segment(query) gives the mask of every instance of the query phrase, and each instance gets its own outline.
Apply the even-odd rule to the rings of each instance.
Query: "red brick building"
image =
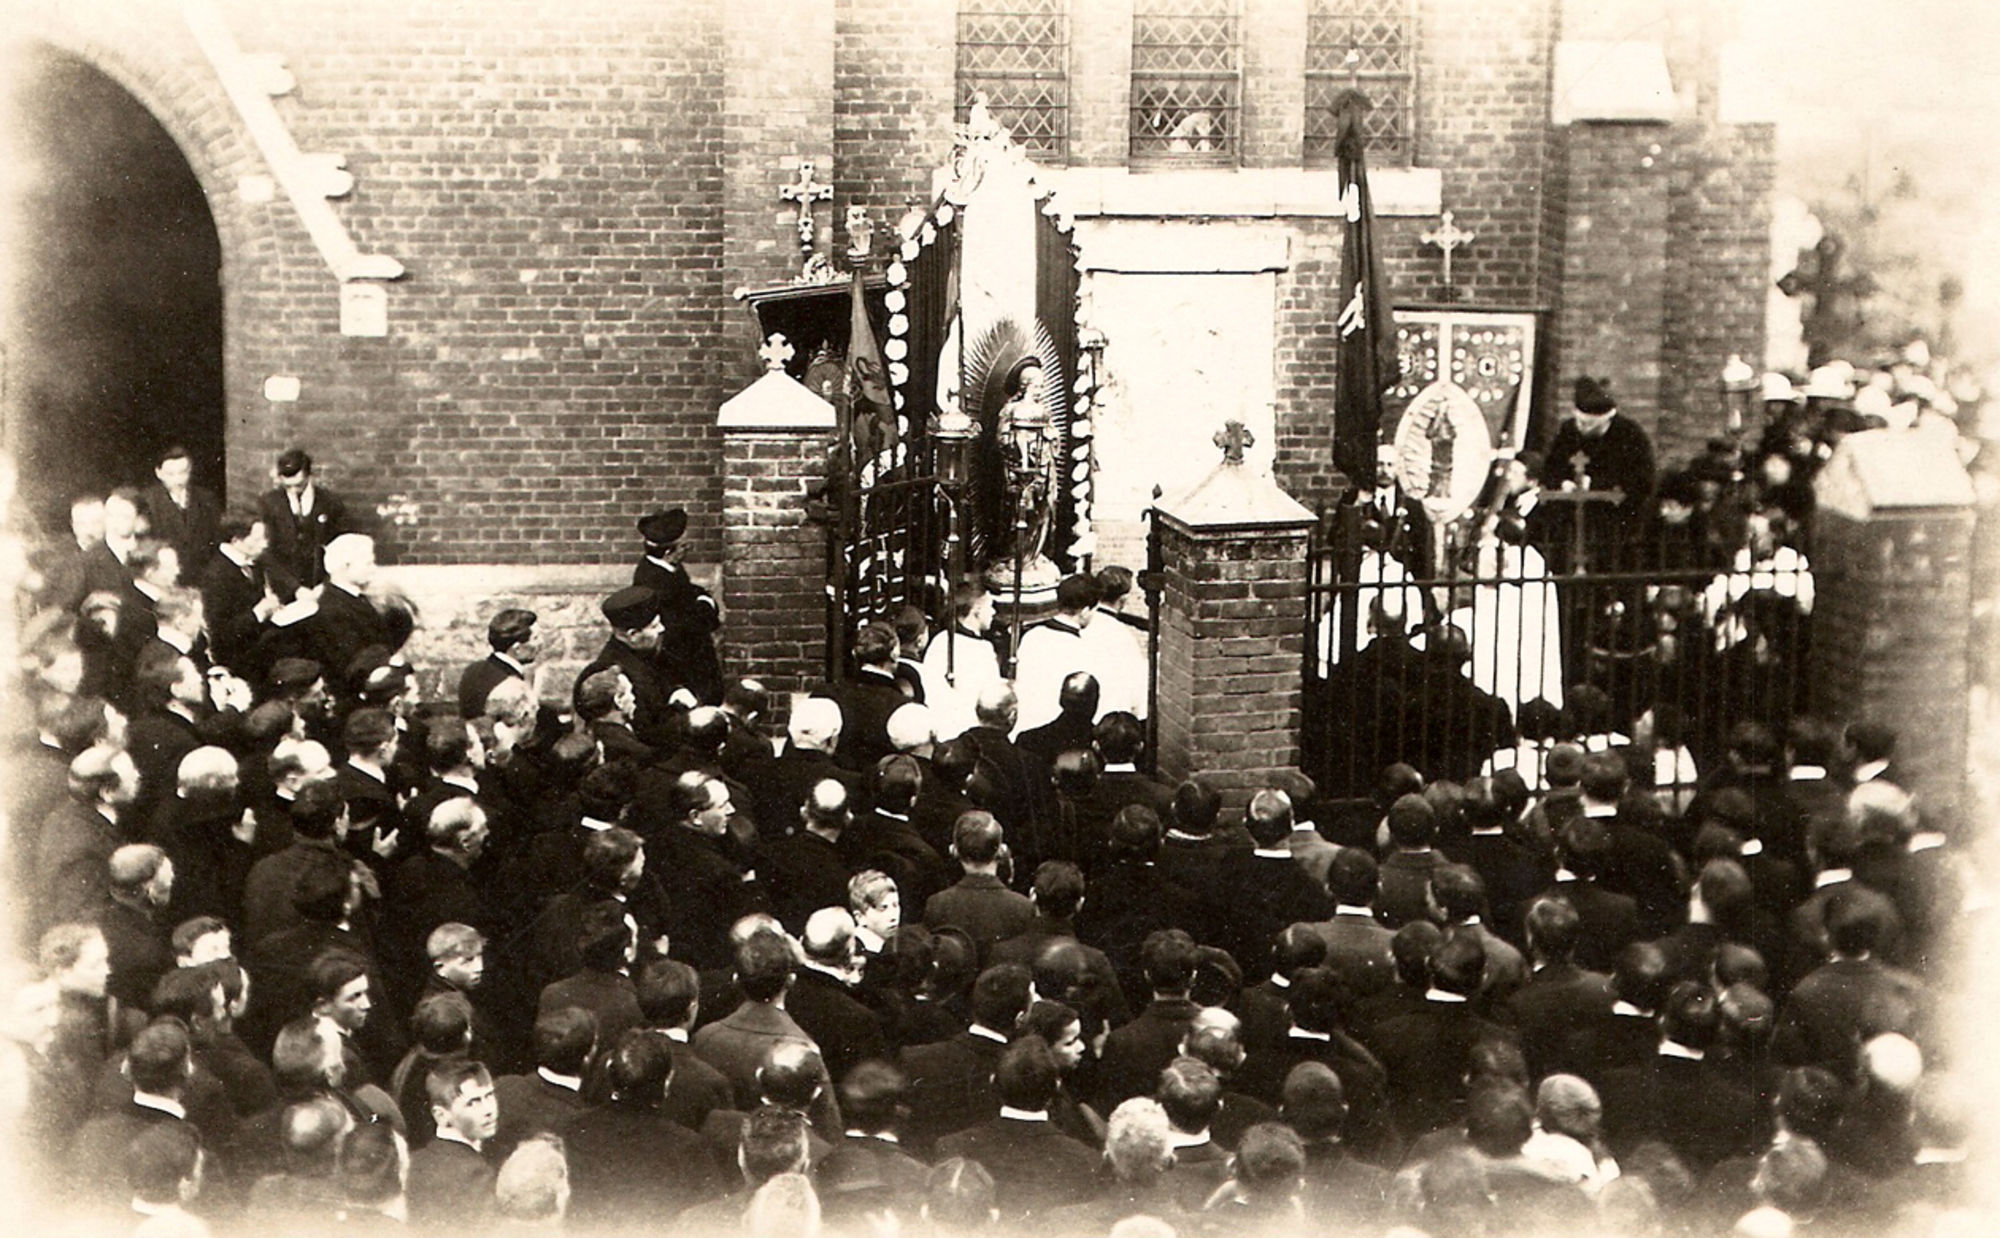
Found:
[[[690,508],[696,561],[723,564],[726,476],[716,408],[759,374],[753,316],[730,293],[797,272],[796,208],[778,196],[808,158],[834,194],[816,209],[824,249],[848,207],[863,207],[882,230],[924,202],[970,92],[986,91],[1075,219],[1087,290],[1107,336],[1106,365],[1143,425],[1149,391],[1228,389],[1269,421],[1278,478],[1308,505],[1328,490],[1339,230],[1324,102],[1345,85],[1376,99],[1371,157],[1390,279],[1399,305],[1442,302],[1442,253],[1422,240],[1446,209],[1475,239],[1451,259],[1459,307],[1535,314],[1543,408],[1558,410],[1575,373],[1610,375],[1626,410],[1652,429],[1663,458],[1687,453],[1721,423],[1715,377],[1729,353],[1760,356],[1773,134],[1734,94],[1725,4],[1527,0],[586,0],[557,9],[524,1],[123,1],[31,9],[15,26],[32,73],[17,124],[43,178],[88,180],[61,90],[121,91],[171,139],[212,219],[219,279],[207,285],[217,377],[211,396],[126,413],[125,430],[214,442],[232,499],[258,492],[279,449],[303,444],[356,506],[379,517],[384,554],[426,596],[463,582],[553,600],[597,589],[632,553],[631,517],[660,501]],[[80,400],[51,376],[70,365],[53,329],[14,348],[6,391],[8,444],[35,488],[37,453],[72,432]],[[1187,378],[1173,364],[1201,334],[1237,370]],[[37,236],[59,199],[16,194],[10,225]],[[147,312],[185,327],[193,292]],[[437,629],[482,617],[441,612]],[[1240,407],[1194,409],[1214,422]]]

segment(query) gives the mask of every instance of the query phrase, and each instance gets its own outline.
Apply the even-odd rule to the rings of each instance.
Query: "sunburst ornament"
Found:
[[[1068,433],[1070,384],[1054,340],[1045,325],[1035,321],[1032,331],[1010,316],[997,321],[976,340],[966,355],[963,390],[976,394],[978,415],[983,425],[992,426],[999,411],[1009,398],[1007,387],[1023,361],[1034,358],[1043,370],[1042,394],[1054,424],[1066,439]]]

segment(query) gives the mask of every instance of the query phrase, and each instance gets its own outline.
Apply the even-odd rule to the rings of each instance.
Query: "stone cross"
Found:
[[[757,351],[764,364],[767,371],[781,370],[795,355],[795,350],[782,333],[773,333]]]
[[[1254,434],[1239,420],[1231,419],[1213,437],[1214,444],[1223,450],[1225,464],[1240,465],[1244,463],[1244,452],[1255,444]]]
[[[1420,239],[1423,243],[1439,248],[1443,255],[1443,275],[1445,300],[1455,299],[1456,293],[1453,281],[1452,264],[1454,251],[1476,239],[1475,232],[1458,228],[1455,223],[1453,212],[1447,209],[1442,214],[1439,228],[1421,234]]]
[[[832,185],[815,182],[813,178],[816,166],[812,160],[802,160],[799,165],[798,183],[782,187],[780,193],[782,201],[798,203],[797,225],[801,249],[808,252],[812,249],[816,230],[816,223],[813,212],[813,202],[830,201],[833,191]]]

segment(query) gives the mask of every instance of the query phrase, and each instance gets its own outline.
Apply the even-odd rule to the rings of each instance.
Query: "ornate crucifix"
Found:
[[[1846,247],[1837,235],[1826,232],[1810,251],[1801,251],[1801,265],[1776,283],[1785,296],[1810,298],[1810,306],[1801,310],[1802,334],[1808,346],[1808,366],[1816,368],[1833,358],[1858,324],[1852,307],[1875,292],[1875,283],[1865,272],[1843,276],[1838,272]]]
[[[816,231],[816,223],[813,211],[813,203],[831,200],[833,189],[831,185],[814,182],[813,178],[816,166],[812,160],[802,160],[799,166],[799,177],[797,183],[781,188],[780,194],[782,201],[798,203],[797,227],[802,251],[809,254],[812,250]]]
[[[1459,295],[1453,281],[1452,266],[1454,251],[1472,242],[1477,237],[1474,232],[1458,228],[1455,223],[1453,212],[1445,209],[1438,228],[1421,234],[1420,241],[1441,250],[1443,255],[1443,299],[1447,301],[1457,300]]]

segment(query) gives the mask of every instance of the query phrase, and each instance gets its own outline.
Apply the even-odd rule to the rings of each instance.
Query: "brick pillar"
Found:
[[[1560,319],[1558,325],[1562,370],[1556,386],[1557,407],[1565,407],[1572,379],[1583,374],[1609,378],[1621,411],[1658,436],[1666,280],[1670,170],[1666,156],[1667,126],[1652,124],[1577,122],[1566,129],[1566,210]]]
[[[1230,810],[1238,810],[1279,771],[1296,771],[1298,765],[1307,584],[1307,542],[1313,516],[1270,479],[1227,459],[1205,481],[1157,509],[1163,581],[1158,650],[1158,753],[1160,775],[1173,783],[1197,773],[1222,793]]]
[[[834,408],[776,368],[723,405],[718,420],[723,439],[725,565],[722,594],[726,610],[723,655],[730,674],[754,674],[765,683],[782,709],[785,693],[807,689],[825,676],[825,528],[806,522],[805,488],[824,478],[835,425]]]
[[[1975,517],[1972,486],[1950,445],[1907,432],[1881,430],[1850,436],[1815,481],[1818,500],[1812,545],[1816,590],[1811,671],[1815,711],[1841,723],[1865,718],[1891,727],[1900,735],[1895,759],[1906,788],[1916,793],[1929,819],[1949,824],[1965,806],[1972,643],[1972,545]]]
[[[1099,0],[1070,7],[1070,164],[1077,166],[1121,166],[1127,162],[1129,150],[1130,96],[1133,20],[1131,0]]]

